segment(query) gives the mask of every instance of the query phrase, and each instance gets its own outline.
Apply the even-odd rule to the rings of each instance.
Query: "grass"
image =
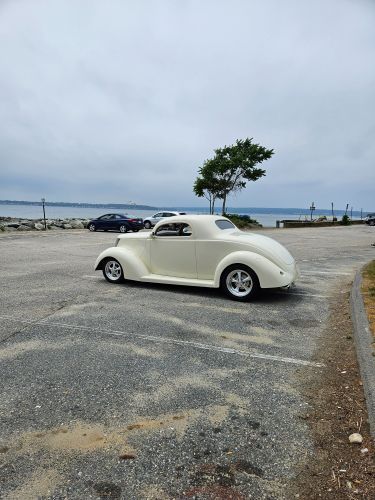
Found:
[[[365,306],[371,330],[375,337],[375,260],[367,265],[363,270],[362,293]]]

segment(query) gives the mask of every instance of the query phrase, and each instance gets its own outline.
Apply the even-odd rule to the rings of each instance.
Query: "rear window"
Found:
[[[233,223],[228,220],[216,220],[215,223],[219,229],[225,230],[226,229],[232,229],[236,227]]]

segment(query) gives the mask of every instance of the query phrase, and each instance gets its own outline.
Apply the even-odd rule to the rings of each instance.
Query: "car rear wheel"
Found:
[[[254,271],[244,265],[238,264],[229,267],[224,272],[221,279],[221,288],[231,299],[239,301],[247,301],[254,297],[259,293],[260,287],[258,278]]]
[[[119,229],[121,233],[125,233],[129,230],[128,229],[126,225],[121,225],[119,228]]]
[[[148,221],[147,220],[144,224],[144,227],[147,229],[151,229],[151,223]]]
[[[96,231],[96,226],[94,224],[90,224],[88,227],[89,230],[93,232]]]
[[[105,263],[103,269],[103,274],[106,280],[110,282],[111,283],[119,283],[123,281],[124,281],[124,274],[122,268],[120,264],[116,259],[112,258],[109,258]]]
[[[375,226],[375,220],[370,220],[369,223],[370,226]]]

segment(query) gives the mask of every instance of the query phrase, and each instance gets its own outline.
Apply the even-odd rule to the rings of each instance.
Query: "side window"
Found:
[[[178,236],[178,232],[176,229],[176,225],[174,224],[163,224],[155,231],[155,235],[159,237],[170,236]]]
[[[100,217],[99,220],[106,220],[110,219],[110,215],[104,215]]]
[[[188,224],[184,223],[170,223],[168,224],[164,224],[157,229],[155,233],[156,236],[181,237],[187,237],[192,235],[192,229]]]
[[[162,216],[162,213],[158,213],[153,216],[154,218],[158,218]]]
[[[162,215],[162,217],[171,217],[169,216],[174,215],[169,212],[163,212]]]

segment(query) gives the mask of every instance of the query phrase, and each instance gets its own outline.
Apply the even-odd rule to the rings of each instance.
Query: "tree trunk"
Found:
[[[226,207],[226,194],[224,194],[223,197],[222,211],[222,215],[225,215]]]

